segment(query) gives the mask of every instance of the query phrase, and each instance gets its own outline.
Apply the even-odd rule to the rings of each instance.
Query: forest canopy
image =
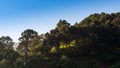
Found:
[[[120,65],[120,14],[119,12],[110,14],[102,12],[103,13],[95,13],[90,15],[80,22],[73,25],[72,25],[68,22],[65,20],[59,20],[55,28],[44,34],[39,35],[37,34],[39,33],[32,29],[28,29],[24,30],[21,34],[21,36],[19,39],[19,44],[15,51],[13,48],[14,43],[13,40],[8,36],[1,36],[0,39],[0,68],[118,68]]]

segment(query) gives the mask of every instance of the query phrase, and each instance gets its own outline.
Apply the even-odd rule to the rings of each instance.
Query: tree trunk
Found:
[[[30,42],[26,41],[25,52],[25,60],[23,61],[27,61],[29,49],[28,50],[29,43]]]

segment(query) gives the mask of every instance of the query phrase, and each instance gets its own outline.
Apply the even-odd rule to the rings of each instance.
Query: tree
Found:
[[[120,15],[119,13],[115,14],[110,14],[103,13],[99,14],[93,14],[83,20],[82,22],[78,24],[80,29],[78,29],[79,35],[76,37],[82,37],[82,38],[78,40],[80,41],[82,39],[83,41],[78,44],[83,46],[79,46],[78,49],[76,49],[82,57],[80,58],[85,58],[85,57],[89,59],[84,59],[85,62],[85,60],[89,61],[87,60],[94,62],[94,63],[98,63],[106,66],[107,65],[113,64],[114,63],[119,62],[120,59],[119,58],[120,54],[119,56],[120,42],[119,44],[120,40],[120,26],[119,28],[120,24],[119,25],[120,21],[120,18],[119,20]],[[81,30],[84,30],[84,32],[81,32]],[[84,38],[83,36],[82,34],[84,34]],[[83,26],[86,25],[88,26]],[[90,60],[91,59],[93,60]]]
[[[29,45],[31,41],[35,39],[38,35],[39,34],[35,31],[31,29],[27,29],[23,32],[22,33],[20,39],[19,37],[20,44],[23,43],[25,44],[17,46],[20,47],[24,48],[23,49],[26,57],[28,55],[29,51],[29,49],[30,45]],[[20,49],[22,48],[18,48]]]
[[[66,45],[70,43],[71,39],[70,32],[70,27],[71,27],[70,23],[69,23],[65,20],[60,20],[57,25],[56,29],[57,29],[59,33],[57,34],[59,34],[59,38],[61,42],[65,43]]]
[[[4,37],[6,36],[2,36],[1,38],[0,36],[0,48],[3,49],[9,49],[13,50],[13,45],[14,43],[10,37],[8,36]]]

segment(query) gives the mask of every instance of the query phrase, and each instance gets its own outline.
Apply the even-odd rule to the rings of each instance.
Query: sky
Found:
[[[40,34],[48,32],[56,27],[56,25],[60,19],[64,19],[68,21],[69,23],[73,25],[75,22],[79,22],[83,20],[83,19],[91,14],[95,13],[99,13],[103,12],[108,13],[120,12],[120,0],[0,0],[0,36],[10,36],[13,40],[14,42],[18,42],[18,38],[20,37],[22,32],[27,29],[32,29],[36,31]]]

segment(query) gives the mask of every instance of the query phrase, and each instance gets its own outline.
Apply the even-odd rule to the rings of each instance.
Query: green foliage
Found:
[[[27,56],[29,52],[29,50],[30,44],[32,40],[36,39],[36,38],[38,35],[39,34],[35,31],[31,29],[26,29],[23,33],[22,31],[21,37],[18,39],[20,40],[20,44],[17,49],[19,53],[20,52],[23,51],[23,53]]]
[[[0,36],[0,49],[9,49],[13,50],[13,45],[14,43],[10,37],[8,36],[4,37],[6,36],[2,36],[1,38]]]
[[[60,20],[55,28],[55,29],[50,30],[50,32],[45,34],[37,35],[39,34],[35,31],[31,29],[28,29],[23,32],[22,33],[20,39],[19,37],[20,42],[18,47],[17,48],[17,52],[12,49],[13,42],[11,38],[9,36],[5,37],[4,36],[0,37],[0,68],[118,68],[120,65],[120,19],[120,13],[110,13],[112,14],[103,13],[97,14],[99,13],[94,13],[96,14],[91,14],[91,15],[87,17],[79,23],[75,23],[75,25],[71,25],[65,20]],[[20,54],[20,55],[18,54],[19,52]],[[6,46],[11,46],[9,47]]]
[[[0,68],[14,68],[14,64],[16,63],[16,59],[20,56],[18,53],[13,50],[12,50],[4,49],[6,50],[1,50],[0,53]]]

